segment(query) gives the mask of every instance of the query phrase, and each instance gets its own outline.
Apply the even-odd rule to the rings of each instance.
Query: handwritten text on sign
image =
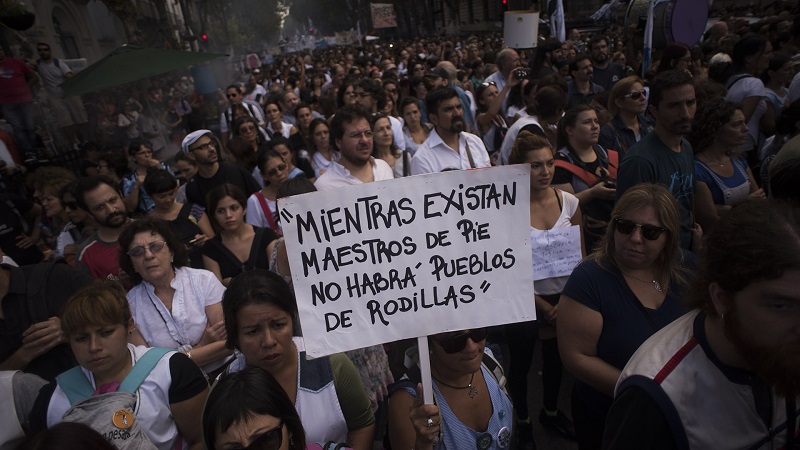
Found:
[[[532,290],[529,214],[529,166],[508,166],[497,168],[429,174],[312,193],[278,200],[307,353],[319,356],[396,340],[456,330],[535,319]]]
[[[531,231],[533,265],[533,275],[534,281],[545,279],[570,275],[575,267],[582,259],[580,229],[578,224],[573,226],[542,231],[536,230]]]

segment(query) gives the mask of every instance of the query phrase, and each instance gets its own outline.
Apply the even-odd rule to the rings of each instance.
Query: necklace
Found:
[[[460,386],[455,386],[445,383],[437,378],[433,376],[431,377],[435,380],[440,384],[444,386],[452,389],[459,390],[469,389],[468,394],[470,398],[474,398],[478,393],[478,389],[472,385],[474,378],[475,374],[473,371],[469,384],[466,386],[458,387]]]
[[[660,283],[660,282],[654,279],[651,281],[654,288],[657,292],[663,292],[663,288]],[[649,284],[650,282],[641,279],[634,276],[627,272],[622,271],[622,273],[639,282]]]

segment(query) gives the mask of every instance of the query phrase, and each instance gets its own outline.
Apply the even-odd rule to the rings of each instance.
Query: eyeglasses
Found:
[[[142,257],[146,254],[146,250],[149,250],[151,254],[155,254],[161,251],[167,245],[165,241],[155,241],[150,243],[145,246],[139,246],[131,248],[127,253],[130,257],[134,258],[138,258]]]
[[[488,335],[488,328],[479,328],[481,329],[476,329],[463,333],[455,335],[442,339],[434,339],[434,341],[438,343],[446,353],[451,354],[457,353],[463,350],[467,344],[467,339],[471,339],[473,342],[478,343],[486,339]]]
[[[280,172],[286,171],[285,170],[289,167],[284,163],[282,164],[281,164],[275,168],[268,171],[267,170],[267,174],[270,178],[275,176]]]
[[[211,147],[215,147],[213,143],[212,142],[208,142],[199,145],[193,148],[190,148],[191,151],[199,150],[203,150],[204,151],[210,148]]]
[[[625,98],[630,98],[633,100],[637,100],[642,97],[646,95],[646,91],[644,90],[640,90],[642,91],[634,91],[630,93],[623,96]]]
[[[238,96],[240,94],[236,93],[229,93],[228,95],[227,93],[227,98],[234,98]]]
[[[363,137],[369,139],[373,138],[373,132],[370,130],[365,130],[367,131],[352,133],[347,136],[351,139],[358,140],[359,140]]]
[[[643,224],[637,224],[629,220],[623,219],[615,219],[615,223],[616,231],[622,234],[627,235],[632,234],[637,227],[641,228],[642,237],[647,240],[657,240],[661,235],[663,233],[668,231],[664,228],[652,225]]]
[[[283,429],[284,423],[282,419],[278,426],[265,432],[252,441],[250,443],[247,447],[243,447],[242,450],[279,450],[282,445]]]

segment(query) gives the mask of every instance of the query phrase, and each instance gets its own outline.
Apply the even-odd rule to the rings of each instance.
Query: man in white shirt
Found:
[[[489,156],[482,141],[478,136],[464,132],[465,126],[462,106],[456,91],[450,88],[440,88],[432,91],[427,94],[425,99],[430,121],[434,126],[428,138],[418,149],[411,162],[410,171],[412,175],[440,172],[446,169],[457,170],[491,166]]]
[[[334,162],[328,170],[318,178],[315,184],[316,188],[321,191],[328,190],[339,187],[384,180],[394,178],[391,168],[384,160],[372,158],[373,141],[371,124],[368,119],[368,112],[356,104],[355,106],[346,106],[336,112],[331,124],[331,136],[341,156],[339,162]]]

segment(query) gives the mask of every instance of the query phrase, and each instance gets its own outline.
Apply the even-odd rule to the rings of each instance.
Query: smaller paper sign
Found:
[[[545,279],[570,275],[575,266],[582,260],[580,228],[578,224],[569,227],[557,228],[543,231],[537,230],[531,230],[531,244],[533,263],[533,272],[534,281]]]

